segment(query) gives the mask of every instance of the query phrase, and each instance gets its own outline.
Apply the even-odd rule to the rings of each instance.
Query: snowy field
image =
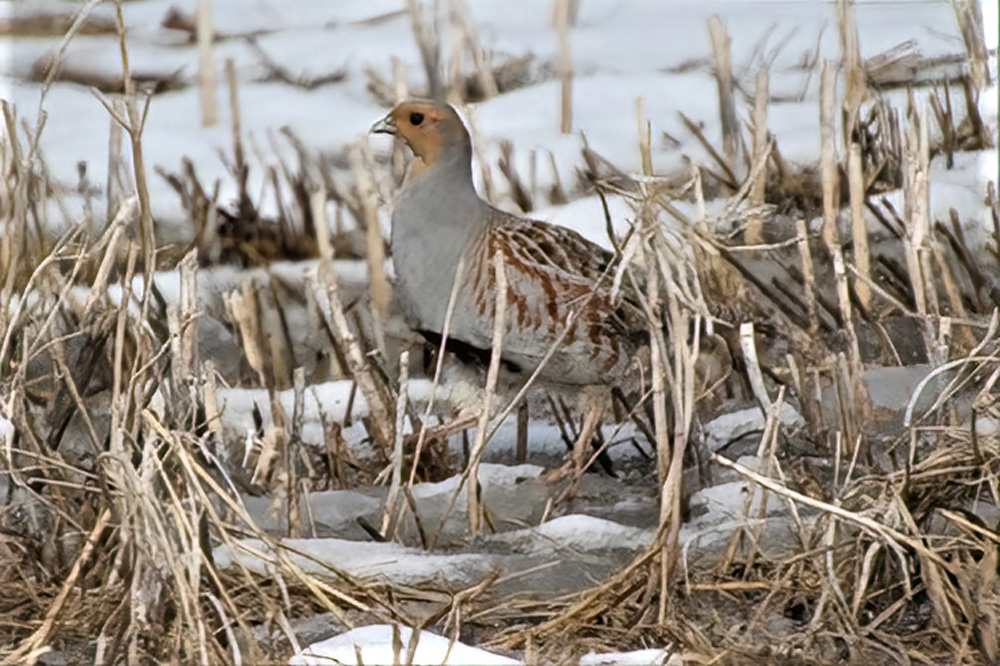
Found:
[[[570,189],[581,162],[582,134],[596,152],[627,173],[640,170],[635,102],[642,97],[653,132],[653,166],[659,174],[683,170],[687,159],[706,164],[711,159],[681,123],[678,112],[704,125],[704,135],[716,142],[720,137],[717,84],[713,75],[706,18],[717,13],[729,29],[735,76],[748,101],[737,108],[746,114],[752,101],[754,75],[765,65],[771,72],[770,126],[786,159],[800,163],[816,162],[819,153],[818,68],[823,59],[837,60],[840,50],[833,2],[736,1],[703,3],[582,1],[570,41],[574,73],[572,134],[559,133],[559,81],[555,78],[557,43],[548,3],[483,1],[469,6],[482,45],[494,64],[532,55],[525,76],[530,84],[468,108],[480,131],[479,158],[495,168],[499,141],[510,140],[518,173],[537,171],[535,187],[543,192],[558,178]],[[367,66],[391,82],[394,58],[404,64],[409,90],[427,90],[409,19],[397,2],[297,2],[280,7],[274,3],[233,0],[212,3],[215,32],[233,37],[215,45],[219,123],[202,128],[196,84],[197,51],[186,33],[159,27],[171,6],[193,17],[195,3],[144,0],[124,4],[131,69],[140,74],[166,76],[175,72],[190,88],[153,97],[144,131],[144,149],[148,166],[179,172],[182,159],[190,158],[203,183],[222,182],[221,203],[234,196],[235,186],[218,154],[231,151],[231,129],[222,63],[231,57],[238,71],[243,132],[262,147],[262,155],[251,154],[251,191],[260,191],[265,167],[278,165],[272,146],[290,157],[290,146],[277,132],[287,126],[317,152],[341,154],[349,144],[367,140],[367,129],[386,112],[368,90]],[[91,179],[99,184],[107,172],[109,114],[87,87],[56,82],[45,97],[46,124],[40,147],[54,175],[70,189],[78,184],[77,163],[84,161]],[[857,11],[862,58],[872,58],[909,41],[919,57],[931,63],[964,54],[952,7],[946,2],[860,2]],[[39,85],[24,82],[40,58],[57,46],[57,39],[7,38],[4,44],[8,64],[0,81],[0,94],[17,107],[21,117],[34,124],[41,97]],[[82,35],[66,46],[65,66],[115,77],[122,67],[115,37]],[[306,80],[344,69],[344,80],[308,91],[282,82],[260,82],[268,74],[257,51],[237,36],[254,34],[256,46],[287,71]],[[178,196],[163,179],[150,175],[151,199],[156,219],[184,238],[185,222]],[[986,179],[996,180],[996,151],[972,156],[950,180],[979,197]],[[567,211],[544,210],[543,217],[582,229],[605,244],[599,205],[593,201]],[[4,2],[0,10],[8,15],[52,11],[75,12],[78,3],[37,0],[30,3]],[[986,123],[995,125],[998,101],[995,86],[981,97]],[[987,43],[996,44],[996,3],[984,2]],[[112,6],[99,3],[92,14],[111,22]],[[932,198],[932,205],[948,210],[951,191]],[[442,18],[442,43],[448,44],[448,21]],[[905,90],[889,91],[889,99],[905,100]],[[375,139],[375,150],[386,150],[385,139]],[[953,73],[959,73],[962,61],[951,59]]]
[[[841,59],[836,3],[805,0],[714,0],[702,3],[636,0],[582,0],[569,38],[573,75],[571,133],[560,133],[559,42],[551,3],[525,0],[470,0],[442,5],[438,21],[443,69],[450,67],[454,27],[447,8],[464,7],[490,65],[517,72],[509,91],[459,109],[474,130],[476,177],[498,207],[518,210],[499,165],[505,142],[536,206],[530,215],[575,229],[609,248],[602,201],[582,181],[585,145],[626,175],[642,171],[636,101],[641,100],[652,129],[652,166],[657,175],[683,174],[714,159],[680,118],[687,115],[714,146],[722,143],[718,88],[706,20],[718,14],[730,34],[739,122],[749,124],[756,73],[769,70],[768,125],[785,160],[796,166],[814,165],[820,158],[819,88],[821,63]],[[386,543],[370,541],[390,499],[384,480],[351,488],[301,486],[302,533],[288,539],[289,494],[261,494],[260,432],[275,428],[274,406],[297,414],[295,391],[239,384],[246,365],[234,326],[221,323],[232,310],[231,296],[245,284],[274,285],[298,294],[311,290],[316,261],[281,261],[266,267],[203,266],[198,277],[200,355],[213,360],[220,375],[220,458],[241,472],[232,494],[260,530],[213,548],[220,569],[240,567],[264,576],[288,570],[404,590],[422,602],[425,589],[458,596],[496,574],[488,601],[532,593],[544,602],[607,581],[655,541],[659,513],[654,452],[632,424],[604,429],[619,476],[586,475],[574,501],[551,510],[558,493],[542,478],[567,452],[563,437],[546,404],[530,425],[529,464],[514,465],[516,430],[512,416],[490,444],[479,479],[496,534],[469,538],[466,491],[455,476],[413,486],[413,506]],[[218,122],[201,124],[198,51],[191,32],[161,25],[171,12],[194,17],[195,0],[136,0],[123,3],[131,72],[169,81],[179,88],[151,96],[142,139],[152,210],[161,243],[185,243],[195,235],[190,217],[175,189],[154,170],[178,174],[189,159],[203,185],[219,184],[218,206],[234,207],[238,183],[227,167],[234,145],[224,63],[235,64],[242,129],[250,167],[248,187],[264,217],[274,216],[293,198],[284,181],[275,188],[270,174],[299,164],[290,134],[301,140],[310,156],[328,160],[339,183],[353,184],[349,153],[356,144],[371,150],[379,175],[387,171],[392,145],[367,131],[388,110],[371,88],[378,79],[395,87],[394,68],[414,95],[426,91],[426,74],[403,0],[211,0]],[[121,54],[115,34],[79,34],[72,39],[5,33],[0,38],[0,95],[32,129],[45,121],[38,148],[59,196],[47,201],[53,237],[78,221],[111,219],[121,202],[105,201],[112,119],[91,86],[57,79],[46,88],[38,79],[39,64],[60,48],[63,69],[113,79],[121,74]],[[473,630],[461,634],[451,615],[434,627],[393,627],[361,612],[351,620],[313,615],[275,620],[267,637],[293,635],[291,664],[515,664],[527,661],[525,650],[484,649]],[[682,574],[722,561],[732,532],[748,525],[756,529],[764,556],[779,561],[796,553],[796,530],[817,520],[818,510],[796,511],[779,496],[754,494],[746,478],[715,466],[713,481],[684,499],[688,517],[680,532]],[[964,42],[949,1],[860,1],[856,8],[862,59],[870,60],[901,46],[906,58],[884,77],[956,79],[966,66]],[[298,436],[315,457],[331,445],[331,422],[352,466],[377,463],[365,426],[370,407],[348,379],[323,377],[317,357],[323,347],[312,302],[302,296],[283,310],[284,325],[309,377]],[[987,194],[997,183],[997,2],[982,4],[992,83],[978,104],[994,148],[933,158],[929,173],[930,220],[946,220],[956,208],[969,246],[985,256],[994,229]],[[742,438],[757,438],[732,454],[747,468],[765,473],[756,443],[767,424],[749,400],[705,421],[700,433],[707,451],[723,451]],[[893,420],[918,401],[913,392],[931,370],[924,363],[905,368],[869,368],[865,377],[873,403]],[[74,15],[84,7],[94,21],[114,26],[114,4],[63,0],[0,1],[0,24],[37,15]],[[678,645],[666,641],[637,651],[604,654],[581,649],[578,663],[597,666],[685,664]],[[334,268],[348,298],[367,292],[365,262],[344,258]],[[434,399],[461,410],[475,406],[482,395],[458,382],[441,387]],[[156,286],[169,305],[181,303],[181,274],[171,270],[157,273]],[[615,231],[624,232],[635,214],[624,196],[607,200]],[[409,398],[421,414],[435,390],[422,376],[409,384]],[[387,237],[392,184],[385,178],[376,184],[383,235]],[[301,82],[342,72],[343,76],[312,88],[273,78],[277,68]],[[892,84],[879,94],[898,108],[906,106],[908,87]],[[921,113],[930,117],[929,86],[916,86],[911,93]],[[787,403],[779,419],[789,430],[802,430],[802,417]],[[13,446],[15,425],[0,412],[0,446]],[[463,439],[452,433],[443,455],[461,462]],[[407,339],[400,317],[390,317],[385,330],[391,340]],[[79,284],[66,297],[81,311],[92,295]],[[439,553],[421,547],[435,526],[440,531]],[[775,636],[788,636],[787,618],[770,618]],[[727,207],[725,196],[705,202],[710,217]],[[960,85],[949,90],[957,114],[965,108]],[[36,294],[15,295],[10,307],[36,302]],[[892,190],[885,199],[903,211],[903,194]],[[121,303],[122,287],[108,287],[109,303]],[[677,207],[694,219],[697,205],[678,200]],[[0,474],[0,492],[6,502],[14,493]],[[328,201],[327,218],[338,219],[338,203]],[[868,229],[880,230],[879,220],[866,210]],[[995,506],[980,517],[997,525]],[[144,281],[136,276],[132,292],[141,296]],[[457,66],[473,72],[467,52]],[[932,144],[942,134],[931,122]],[[558,186],[568,202],[549,194]],[[818,232],[818,215],[806,222]],[[412,618],[423,617],[415,600]]]

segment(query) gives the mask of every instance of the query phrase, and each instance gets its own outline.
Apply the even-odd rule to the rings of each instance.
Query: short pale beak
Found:
[[[394,119],[387,115],[387,116],[377,122],[370,128],[369,133],[375,133],[390,134],[395,135],[397,130]]]

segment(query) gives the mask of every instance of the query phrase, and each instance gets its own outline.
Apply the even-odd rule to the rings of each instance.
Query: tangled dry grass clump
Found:
[[[31,663],[53,647],[96,662],[265,663],[300,649],[291,619],[325,611],[348,627],[374,621],[459,630],[460,620],[479,627],[490,644],[522,651],[528,663],[568,661],[585,651],[674,644],[691,663],[996,663],[1000,641],[999,527],[982,520],[1000,505],[1000,284],[1000,220],[995,184],[989,202],[994,228],[984,253],[969,247],[959,215],[932,221],[927,205],[928,171],[932,156],[986,148],[996,135],[978,113],[983,53],[969,33],[964,115],[953,108],[948,78],[922,104],[914,90],[905,109],[895,108],[878,95],[879,63],[861,63],[849,10],[841,20],[844,60],[819,67],[824,137],[820,164],[788,165],[767,128],[767,75],[758,76],[750,137],[724,121],[726,147],[717,150],[692,120],[685,124],[716,160],[679,174],[654,174],[649,120],[637,105],[642,174],[623,174],[585,145],[580,182],[539,194],[513,166],[509,147],[497,166],[515,206],[525,211],[579,188],[629,199],[635,215],[628,237],[617,239],[612,285],[640,274],[650,326],[652,369],[649,381],[660,515],[655,542],[623,571],[582,593],[545,601],[486,598],[497,577],[455,595],[362,582],[327,566],[321,574],[305,571],[279,539],[259,527],[239,497],[247,486],[285,500],[287,536],[306,533],[309,509],[298,504],[302,487],[352,487],[385,479],[392,487],[383,525],[364,527],[378,539],[390,538],[417,481],[455,472],[438,450],[447,433],[406,402],[407,362],[388,358],[380,323],[390,302],[376,209],[398,164],[378,164],[362,145],[338,155],[317,155],[289,130],[282,135],[299,162],[272,170],[263,178],[280,202],[276,219],[265,219],[250,189],[233,68],[228,69],[235,135],[228,167],[239,193],[234,205],[219,204],[219,185],[202,183],[190,162],[178,174],[156,168],[178,194],[197,231],[184,248],[158,248],[142,156],[144,101],[124,60],[121,97],[105,102],[132,160],[111,160],[109,182],[135,183],[133,191],[108,189],[109,222],[84,219],[53,240],[61,196],[38,149],[44,118],[25,124],[5,101],[0,200],[0,470],[9,488],[0,526],[0,664]],[[250,478],[227,461],[213,359],[199,357],[197,274],[218,262],[262,267],[279,258],[320,260],[303,294],[292,295],[275,278],[269,290],[247,284],[227,302],[227,315],[247,358],[237,382],[267,389],[273,424],[256,423]],[[283,307],[288,297],[308,301],[330,367],[353,381],[371,409],[364,423],[381,466],[367,467],[342,454],[339,423],[323,423],[327,450],[318,455],[301,444],[305,376],[291,347]],[[732,530],[728,548],[710,568],[687,562],[679,543],[692,459],[748,483],[747,507],[762,511]],[[725,403],[757,403],[767,417],[752,469],[699,445],[699,427]],[[439,51],[411,2],[415,33],[427,60],[428,87],[464,100],[499,94],[507,84],[487,62],[473,57],[476,72],[439,79]],[[866,366],[905,363],[930,366],[904,413],[882,417],[868,395]],[[777,559],[761,543],[767,495],[778,498],[795,526],[795,547]],[[267,575],[240,563],[219,567],[215,548],[249,538],[266,545]],[[331,260],[360,257],[369,267],[369,293],[354,299],[341,294]],[[521,394],[483,415],[463,484],[492,432],[518,407]],[[179,271],[180,305],[168,305],[154,278],[165,267]],[[482,53],[467,18],[452,17],[471,54]],[[778,416],[784,403],[795,403],[805,424],[792,430]],[[730,203],[718,220],[705,216],[705,199],[725,195]],[[874,214],[886,230],[881,241],[864,227],[864,210]],[[848,81],[843,100],[831,92],[838,65]],[[704,360],[711,353],[723,370],[705,382]],[[328,202],[354,222],[327,224]],[[287,413],[276,393],[293,388],[296,408]],[[677,200],[696,202],[695,220],[680,211]],[[717,50],[720,83],[732,68]],[[884,193],[902,188],[902,209]],[[432,549],[436,538],[429,526],[420,541]],[[115,29],[127,51],[121,12]],[[823,218],[818,234],[807,226],[814,215]]]

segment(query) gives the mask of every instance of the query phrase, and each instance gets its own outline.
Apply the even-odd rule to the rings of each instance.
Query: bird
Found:
[[[447,103],[431,100],[408,100],[399,104],[373,126],[370,132],[394,135],[406,143],[413,156],[393,203],[390,244],[399,299],[406,324],[434,344],[441,339],[454,281],[458,280],[447,337],[463,352],[489,357],[494,328],[497,279],[492,260],[499,252],[507,284],[501,355],[504,366],[514,372],[533,372],[541,366],[538,379],[547,386],[565,390],[620,386],[636,375],[638,355],[648,341],[648,329],[636,288],[626,279],[616,299],[611,292],[615,254],[571,229],[507,213],[482,199],[475,188],[472,171],[472,146],[469,133],[457,111]],[[578,472],[604,409],[599,400],[588,409],[570,461]],[[542,360],[555,344],[547,363]],[[463,275],[455,276],[461,261]]]

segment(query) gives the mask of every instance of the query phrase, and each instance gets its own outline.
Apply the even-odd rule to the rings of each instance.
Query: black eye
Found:
[[[415,126],[419,126],[423,122],[424,118],[424,114],[419,112],[412,112],[409,117],[411,124]]]

